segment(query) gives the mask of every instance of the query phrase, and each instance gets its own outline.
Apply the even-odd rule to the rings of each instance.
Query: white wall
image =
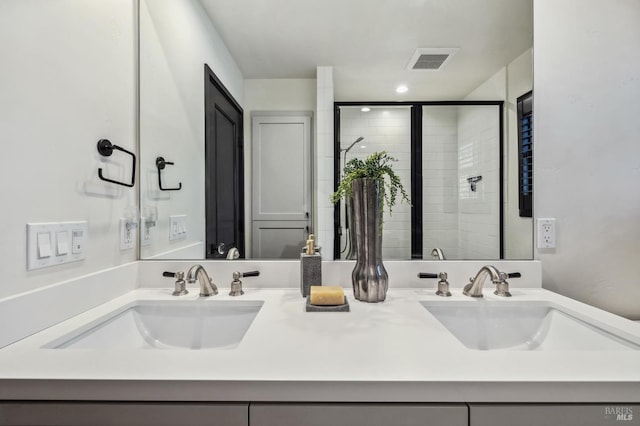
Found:
[[[0,132],[3,150],[0,172],[2,208],[0,227],[0,254],[2,274],[0,297],[11,295],[134,260],[136,256],[135,250],[119,251],[118,220],[128,207],[136,207],[136,188],[118,187],[98,179],[97,169],[103,167],[106,176],[130,180],[130,156],[116,152],[107,160],[102,159],[96,148],[98,139],[105,138],[127,149],[136,151],[136,91],[135,62],[136,19],[134,3],[130,0],[105,0],[98,2],[75,0],[41,1],[31,0],[2,0],[0,4]],[[87,220],[89,227],[85,261],[26,272],[26,223],[50,221]]]
[[[251,188],[252,176],[251,172],[252,162],[252,124],[251,113],[256,112],[272,111],[293,112],[313,111],[312,126],[315,126],[316,93],[317,87],[316,79],[246,79],[244,83],[244,128],[245,160],[245,212],[246,250],[247,256],[251,253],[252,239],[251,233],[252,213],[252,192]],[[312,230],[317,228],[317,218],[314,214]],[[312,137],[311,146],[315,146],[315,137]],[[311,173],[315,178],[315,166]],[[313,187],[315,192],[316,183],[314,182]],[[312,164],[315,159],[312,154]],[[312,136],[316,133],[314,129]],[[317,210],[312,207],[312,211]]]
[[[243,105],[243,77],[236,63],[210,21],[200,2],[196,0],[141,0],[140,5],[140,136],[141,209],[143,213],[150,207],[157,210],[157,225],[151,229],[152,240],[150,245],[141,247],[141,258],[149,258],[168,251],[171,258],[192,258],[195,245],[204,248],[206,226],[205,222],[204,99],[204,63],[208,64],[236,100]],[[169,215],[187,215],[187,238],[169,241]],[[182,183],[181,191],[159,191],[155,159],[159,156],[176,164],[165,167],[162,173],[164,187],[174,187]],[[204,251],[196,258],[204,258]]]
[[[246,115],[248,115],[253,111],[314,111],[316,108],[316,79],[246,79],[244,82],[244,102],[243,106]],[[251,127],[250,120],[245,120],[245,136],[251,135]]]
[[[534,130],[535,140],[534,163],[534,216],[557,218],[557,249],[537,250],[536,257],[542,261],[544,287],[616,313],[640,320],[640,191],[640,141],[638,130],[640,110],[640,0],[535,0],[534,5]]]

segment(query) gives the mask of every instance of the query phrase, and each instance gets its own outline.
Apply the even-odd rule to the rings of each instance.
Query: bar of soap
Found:
[[[340,305],[344,304],[344,291],[342,287],[338,286],[310,286],[310,304],[314,305],[327,306],[331,306]]]

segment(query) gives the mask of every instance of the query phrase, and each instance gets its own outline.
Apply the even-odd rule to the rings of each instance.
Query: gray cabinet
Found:
[[[282,404],[252,403],[250,407],[250,426],[421,426],[468,426],[468,409],[466,404],[409,404],[401,403],[397,404],[389,403],[380,404],[372,403],[344,403],[340,404],[316,403]]]
[[[248,426],[248,403],[227,403],[223,404],[201,403],[144,402],[126,403],[121,402],[113,403],[106,402],[98,403],[31,402],[0,402],[0,425],[61,426],[74,426],[78,425],[87,426],[135,425],[172,426],[184,425],[195,426],[203,425],[216,426]]]
[[[635,404],[512,404],[469,404],[470,426],[591,426],[622,425],[629,426],[640,425],[640,405]]]
[[[6,402],[0,402],[0,425],[65,426],[85,426],[140,425],[167,426],[182,425],[197,426],[201,425],[220,426],[558,426],[602,426],[611,425],[640,426],[640,404],[467,404],[369,403],[208,403],[201,402],[185,403],[157,402]]]

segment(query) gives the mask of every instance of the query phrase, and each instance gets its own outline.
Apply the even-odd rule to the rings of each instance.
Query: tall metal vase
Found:
[[[381,204],[383,197],[383,184],[379,180],[362,178],[353,181],[353,201],[354,211],[351,232],[355,233],[356,251],[356,264],[352,273],[352,281],[354,296],[357,300],[374,303],[385,301],[388,285],[388,275],[382,261],[382,213]]]

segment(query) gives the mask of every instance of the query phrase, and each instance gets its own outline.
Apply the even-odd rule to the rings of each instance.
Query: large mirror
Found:
[[[474,2],[466,0],[415,0],[400,3],[394,0],[329,0],[313,4],[283,0],[140,0],[140,211],[142,218],[139,229],[141,259],[190,259],[243,257],[292,258],[299,252],[295,242],[317,227],[318,210],[313,195],[323,183],[317,180],[318,170],[330,168],[333,176],[334,162],[317,156],[318,117],[316,67],[333,65],[333,94],[336,102],[364,102],[505,101],[501,122],[504,141],[502,152],[477,154],[490,161],[504,160],[502,204],[503,257],[509,259],[532,259],[533,243],[531,218],[519,216],[517,98],[532,90],[532,0]],[[226,132],[240,134],[244,143],[229,155],[241,158],[241,167],[214,172],[206,159],[213,149],[208,143]],[[228,114],[216,106],[208,113],[205,106],[207,83],[212,87],[221,83],[220,95],[241,109],[242,121],[227,126]],[[229,210],[243,221],[244,234],[230,236],[230,244],[211,238],[211,204],[217,202],[217,229],[228,229]],[[410,70],[416,58],[435,59],[445,53],[449,56],[439,70]],[[449,258],[478,258],[463,245],[475,243],[460,237],[457,252]],[[431,235],[451,235],[452,216],[441,222],[444,229],[430,228]],[[212,179],[227,198],[211,200]],[[280,205],[284,214],[277,217],[262,207]],[[293,243],[270,244],[285,234]],[[394,92],[399,83],[410,89],[402,95]],[[398,249],[396,258],[407,258],[408,250]],[[351,146],[350,133],[338,148]],[[222,124],[219,131],[209,130],[213,122]],[[304,142],[302,147],[291,141],[297,137]],[[362,117],[360,109],[349,112]],[[213,74],[207,77],[205,63]],[[274,180],[267,186],[265,176]]]

